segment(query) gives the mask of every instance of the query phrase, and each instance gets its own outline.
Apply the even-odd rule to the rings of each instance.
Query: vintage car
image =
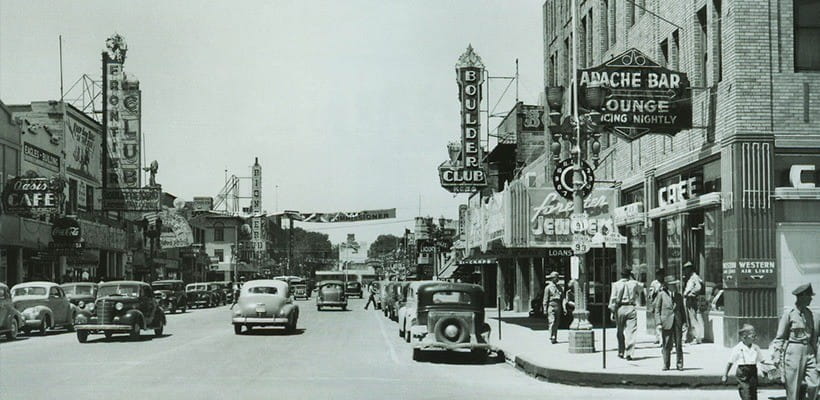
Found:
[[[74,331],[74,318],[76,314],[76,308],[71,303],[63,290],[57,283],[39,281],[37,282],[28,282],[15,285],[11,290],[12,299],[14,306],[25,317],[25,324],[22,328],[23,333],[27,333],[34,329],[38,329],[41,335],[48,329],[53,329],[57,327],[63,327],[69,331]]]
[[[219,281],[215,283],[220,285],[221,289],[224,294],[224,296],[226,303],[233,303],[234,291],[234,287],[233,282],[229,281]]]
[[[349,297],[355,296],[359,298],[363,298],[364,292],[361,282],[355,281],[348,281],[345,285],[345,294]]]
[[[243,326],[248,330],[256,326],[282,326],[289,332],[295,331],[298,323],[299,309],[293,302],[290,296],[287,282],[276,280],[262,279],[264,280],[252,280],[247,282],[242,286],[238,300],[232,311],[232,322],[235,334],[241,334]]]
[[[413,360],[422,360],[424,350],[469,351],[475,356],[481,359],[486,359],[488,352],[494,348],[489,344],[490,326],[485,322],[484,305],[484,292],[480,286],[471,284],[428,281],[411,285],[415,294],[415,311],[408,310],[405,330],[409,332],[413,350]]]
[[[382,306],[384,315],[390,319],[396,321],[398,317],[398,312],[397,303],[401,294],[401,290],[402,282],[391,281],[386,284],[385,297],[382,298]]]
[[[291,292],[294,298],[302,298],[306,299],[306,300],[310,298],[310,294],[307,284],[303,281],[295,282],[290,285]]]
[[[419,285],[425,281],[417,281],[415,282],[405,282],[400,286],[401,290],[401,295],[396,304],[398,309],[397,314],[397,319],[399,331],[399,336],[403,338],[408,342],[410,341],[408,322],[410,321],[415,314],[417,303],[416,291]],[[409,314],[411,317],[407,318]]]
[[[214,293],[209,288],[207,283],[192,283],[185,286],[188,308],[203,307],[211,307],[217,305],[217,300]]]
[[[76,328],[77,332],[77,338],[80,343],[85,343],[90,334],[104,334],[107,339],[116,333],[128,333],[131,339],[139,339],[142,330],[153,330],[155,336],[162,336],[166,322],[165,315],[155,298],[152,288],[146,282],[132,281],[113,281],[99,284],[97,298],[93,313],[87,317],[82,314],[78,315]]]
[[[7,285],[0,283],[0,334],[5,334],[9,340],[15,340],[22,326],[24,326],[25,322],[24,318],[20,312],[14,308],[11,297],[10,291]]]
[[[185,289],[185,283],[181,280],[161,280],[150,283],[153,290],[154,296],[162,309],[171,313],[175,313],[178,309],[183,313],[187,312],[188,304],[187,295]]]
[[[347,306],[347,298],[345,292],[344,282],[337,280],[320,281],[317,286],[318,287],[316,305],[319,311],[326,307],[339,307],[343,310],[346,310]]]
[[[96,297],[98,285],[96,283],[86,282],[75,282],[71,283],[65,283],[61,285],[70,302],[76,307],[78,311],[92,312],[93,310]]]
[[[215,306],[227,304],[227,297],[225,292],[223,282],[207,282],[208,289],[212,294],[215,299]]]

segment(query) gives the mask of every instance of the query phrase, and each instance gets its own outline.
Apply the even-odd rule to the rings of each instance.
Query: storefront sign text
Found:
[[[142,188],[134,189],[104,188],[102,191],[101,201],[103,210],[118,211],[157,211],[161,209],[161,197],[162,191],[158,188]]]
[[[23,145],[24,149],[24,156],[27,161],[33,162],[36,164],[43,164],[53,170],[59,171],[60,167],[60,158],[56,155],[40,148],[29,143],[25,142]]]
[[[697,196],[696,177],[691,177],[680,182],[665,187],[661,187],[658,191],[658,202],[660,207],[662,207],[685,202],[686,200],[695,198]]]
[[[529,242],[531,247],[554,247],[571,248],[573,241],[573,235],[571,227],[571,214],[574,205],[572,201],[564,199],[555,191],[551,189],[540,188],[538,189],[529,189],[528,194],[531,207],[528,223],[529,227]],[[614,231],[613,223],[610,214],[610,205],[614,204],[615,191],[608,189],[600,189],[594,191],[585,199],[584,204],[585,213],[589,215],[587,229],[579,235],[592,236],[605,226]]]
[[[3,192],[3,211],[6,213],[28,215],[33,215],[45,212],[55,212],[59,204],[61,196],[60,187],[56,181],[52,179],[42,178],[25,178],[19,177],[10,180],[6,185]]]

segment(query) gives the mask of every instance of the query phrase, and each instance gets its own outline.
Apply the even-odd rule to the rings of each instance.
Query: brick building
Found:
[[[673,136],[647,135],[631,142],[605,132],[602,142],[601,162],[595,170],[596,178],[619,181],[619,206],[612,215],[629,242],[616,253],[618,268],[630,267],[638,279],[649,284],[655,277],[657,268],[664,268],[665,275],[680,276],[683,263],[692,262],[706,284],[705,298],[713,303],[710,310],[703,313],[707,321],[707,339],[729,346],[737,342],[736,329],[744,323],[756,325],[763,345],[775,335],[778,314],[793,303],[792,289],[805,281],[820,287],[820,246],[816,245],[820,227],[820,180],[815,172],[820,159],[820,0],[788,0],[777,2],[758,0],[696,0],[676,2],[656,0],[578,0],[578,68],[594,67],[634,47],[667,68],[686,73],[691,84],[692,128]],[[569,87],[572,48],[570,0],[548,0],[543,4],[544,30],[544,85]],[[669,189],[677,190],[679,201],[668,202]]]

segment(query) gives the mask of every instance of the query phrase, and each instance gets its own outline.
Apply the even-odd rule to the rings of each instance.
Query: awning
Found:
[[[461,260],[456,264],[460,265],[491,265],[497,263],[497,257],[488,255],[475,255],[468,257]]]

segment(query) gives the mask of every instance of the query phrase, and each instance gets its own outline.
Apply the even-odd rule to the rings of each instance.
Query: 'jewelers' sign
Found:
[[[447,147],[450,154],[450,160],[440,165],[439,169],[440,183],[447,191],[459,193],[476,191],[486,186],[486,173],[482,163],[483,155],[483,150],[480,144],[480,136],[479,107],[481,99],[484,66],[479,56],[473,52],[473,48],[469,46],[456,65],[456,70],[459,89],[459,99],[461,103],[461,125],[462,131],[460,148],[453,142]]]
[[[692,109],[688,78],[685,73],[670,70],[661,66],[636,49],[631,49],[599,66],[588,69],[578,70],[577,79],[581,92],[593,82],[597,82],[607,89],[603,107],[595,111],[600,111],[602,125],[611,129],[616,133],[631,141],[650,133],[673,135],[684,129],[692,128]]]
[[[571,227],[571,217],[574,207],[573,201],[563,198],[553,188],[528,188],[527,192],[529,205],[528,220],[528,241],[530,247],[570,248],[573,241],[573,233]],[[589,221],[586,231],[580,234],[591,237],[604,226],[608,226],[610,231],[614,230],[610,211],[614,208],[616,191],[609,189],[595,189],[584,201],[584,211],[589,217]]]

